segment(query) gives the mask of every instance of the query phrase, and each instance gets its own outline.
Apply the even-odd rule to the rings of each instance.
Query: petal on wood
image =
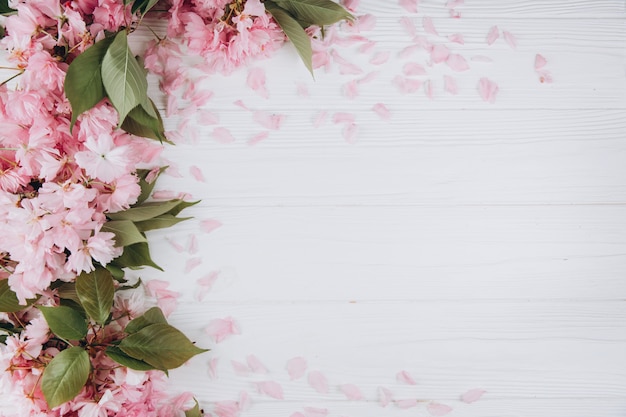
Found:
[[[274,130],[278,130],[282,125],[286,116],[285,115],[270,113],[263,111],[254,111],[254,120],[262,126],[268,129]]]
[[[486,40],[488,45],[492,45],[499,37],[499,30],[497,26],[493,26],[488,33]]]
[[[427,409],[430,414],[435,417],[438,417],[446,415],[453,411],[453,408],[447,405],[433,402],[432,402],[428,404]]]
[[[405,370],[402,370],[396,374],[396,380],[399,382],[410,385],[416,385],[416,382],[409,372]]]
[[[289,417],[306,417],[303,413],[297,412],[296,412],[290,415],[292,416]]]
[[[372,108],[375,113],[383,120],[387,121],[391,119],[391,114],[387,107],[382,103],[377,103]]]
[[[235,139],[231,133],[227,128],[222,127],[218,127],[213,130],[213,131],[211,135],[212,137],[216,142],[225,144],[227,143],[231,143],[235,141]]]
[[[358,84],[356,80],[353,80],[343,85],[343,93],[348,99],[352,99],[356,98],[359,94],[358,88]]]
[[[412,19],[408,17],[405,16],[400,19],[400,24],[411,37],[415,37],[417,33],[417,29]]]
[[[468,63],[464,57],[458,54],[450,54],[446,61],[446,65],[454,71],[458,72],[462,72],[467,70],[470,68]]]
[[[464,0],[450,0],[446,3],[446,7],[450,9],[453,9],[464,4]]]
[[[444,90],[449,93],[454,95],[458,94],[458,88],[456,80],[452,77],[448,75],[444,75]]]
[[[219,117],[217,114],[207,110],[202,109],[197,112],[197,119],[199,124],[205,126],[210,125],[214,125],[219,123]]]
[[[448,36],[448,40],[451,42],[464,45],[464,38],[462,34],[458,33],[455,33]]]
[[[417,13],[418,0],[399,0],[399,5],[402,7],[407,11],[411,13]]]
[[[424,92],[426,96],[427,97],[432,100],[433,98],[434,100],[434,93],[433,86],[431,80],[426,80],[424,83]]]
[[[260,382],[256,382],[255,385],[259,393],[264,394],[268,396],[273,398],[282,400],[284,397],[282,386],[278,383],[274,381],[262,381]]]
[[[503,31],[503,37],[509,46],[513,49],[517,49],[517,41],[514,35],[507,31]]]
[[[380,65],[385,63],[389,60],[390,54],[390,53],[386,51],[384,52],[379,52],[374,55],[369,61],[370,64],[375,65]]]
[[[206,182],[206,181],[202,172],[200,168],[194,165],[190,167],[190,173],[194,178],[196,180],[200,182]]]
[[[468,391],[461,395],[461,401],[470,404],[479,400],[486,392],[485,390],[479,388],[475,388]]]
[[[355,118],[354,114],[345,112],[338,112],[333,115],[333,123],[337,124],[342,123],[350,124],[355,122]]]
[[[306,417],[327,417],[329,413],[329,410],[327,409],[312,407],[305,407],[304,409]]]
[[[256,134],[251,138],[247,141],[247,145],[252,146],[253,146],[269,137],[269,133],[268,131],[264,131]]]
[[[251,372],[251,371],[247,365],[241,362],[233,360],[231,360],[231,365],[236,375],[241,376],[248,376]]]
[[[348,400],[361,400],[364,398],[362,393],[361,391],[356,385],[352,384],[344,384],[339,387],[339,388],[341,392],[345,395]]]
[[[269,98],[269,93],[266,87],[266,80],[265,71],[261,68],[256,67],[249,70],[247,78],[247,84],[251,89],[264,98]]]
[[[313,124],[315,128],[319,128],[325,121],[328,115],[329,114],[325,111],[320,111],[316,116],[313,122]]]
[[[206,233],[210,233],[223,225],[220,221],[213,219],[205,219],[200,222],[200,226],[202,231]]]
[[[540,54],[536,54],[535,59],[534,66],[535,70],[539,70],[543,68],[547,63],[547,61],[545,57],[544,57]]]
[[[328,381],[325,375],[318,371],[310,371],[308,374],[308,381],[309,385],[319,393],[323,394],[328,393]]]
[[[200,257],[194,257],[187,260],[185,266],[185,270],[184,268],[185,273],[188,273],[199,266],[202,262],[202,258]]]
[[[480,95],[483,100],[490,103],[494,103],[498,92],[499,88],[497,84],[491,80],[484,77],[479,80],[478,87],[477,87]]]
[[[241,334],[238,326],[232,317],[227,317],[223,319],[215,319],[211,320],[205,330],[206,333],[213,338],[216,343],[218,343],[233,335]]]
[[[214,413],[219,417],[239,417],[241,412],[238,401],[217,401],[214,406]]]
[[[475,55],[471,57],[471,61],[476,62],[480,62],[489,63],[493,62],[493,59],[489,57],[482,55]]]
[[[346,141],[347,142],[351,144],[355,143],[357,141],[358,127],[356,123],[350,123],[345,126],[344,127],[342,131],[342,135]]]
[[[393,396],[392,392],[388,389],[384,387],[378,387],[378,396],[379,404],[381,407],[385,407],[393,400]]]
[[[449,50],[445,45],[439,44],[438,45],[434,45],[430,53],[431,61],[434,63],[440,63],[445,62],[448,58],[450,54]]]
[[[402,399],[400,400],[395,400],[394,402],[395,406],[401,409],[407,409],[415,407],[419,404],[417,399]]]
[[[209,362],[208,373],[210,378],[214,380],[218,378],[217,372],[217,368],[219,360],[217,357],[212,357]]]
[[[422,24],[425,32],[436,36],[440,36],[439,35],[437,31],[434,26],[433,22],[431,18],[427,16],[425,16],[422,21]]]
[[[405,94],[414,93],[418,91],[421,87],[423,83],[421,80],[407,78],[402,76],[397,76],[391,81],[394,85],[401,93]]]
[[[219,271],[213,271],[205,275],[196,281],[197,287],[196,292],[195,290],[196,296],[197,301],[203,301],[206,296],[211,290],[213,285],[219,276]]]
[[[259,374],[267,374],[269,371],[266,367],[260,360],[257,356],[251,354],[247,356],[246,360],[248,365],[252,372]]]
[[[301,378],[305,374],[307,367],[307,361],[302,357],[295,357],[287,361],[286,365],[286,369],[289,375],[291,380],[295,380]]]
[[[421,65],[417,63],[413,62],[408,62],[404,64],[403,69],[403,73],[407,76],[413,76],[426,75],[427,73],[424,67]]]

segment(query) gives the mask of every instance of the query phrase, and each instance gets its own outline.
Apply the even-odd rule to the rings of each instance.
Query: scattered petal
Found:
[[[231,365],[236,375],[241,376],[248,376],[251,372],[249,368],[246,364],[233,360],[231,360]]]
[[[461,401],[470,404],[479,400],[486,392],[485,390],[478,388],[474,389],[472,389],[464,393],[461,397]]]
[[[311,407],[305,407],[304,409],[306,417],[324,417],[328,416],[329,412],[329,411],[330,410],[326,409]]]
[[[202,258],[200,257],[194,257],[189,259],[186,261],[185,270],[184,268],[185,273],[189,273],[190,272],[197,267],[202,263]]]
[[[231,133],[227,128],[222,127],[218,127],[213,130],[212,135],[213,139],[219,143],[224,143],[222,144],[230,143],[235,141],[235,139]]]
[[[297,83],[297,95],[301,97],[309,97],[310,95],[308,88],[308,86],[304,83]]]
[[[543,68],[547,63],[547,60],[541,54],[537,54],[536,53],[534,66],[535,70],[539,70]]]
[[[200,222],[200,226],[202,230],[206,233],[210,233],[216,229],[222,226],[222,224],[220,221],[213,219],[205,219]]]
[[[256,355],[248,355],[246,359],[249,367],[252,371],[253,372],[259,374],[267,374],[269,371]]]
[[[242,100],[237,100],[233,103],[239,107],[243,108],[245,110],[250,110],[243,102]]]
[[[426,75],[427,73],[423,66],[417,63],[411,62],[407,62],[403,67],[403,73],[407,76],[413,76]]]
[[[359,94],[358,88],[358,84],[356,80],[353,80],[343,85],[343,93],[348,99],[352,99],[356,98]]]
[[[428,404],[427,409],[429,413],[433,416],[438,417],[446,415],[452,411],[453,411],[453,408],[449,406],[443,404],[432,402]]]
[[[507,31],[503,31],[503,37],[509,46],[513,49],[517,49],[517,41],[515,37],[511,33]]]
[[[360,389],[356,386],[352,384],[344,384],[339,387],[339,388],[341,392],[345,395],[348,400],[361,400],[364,398],[362,393]]]
[[[373,111],[383,120],[387,121],[391,119],[391,113],[383,103],[378,103],[373,106]]]
[[[184,247],[170,238],[168,237],[165,238],[168,242],[177,252],[181,253],[186,250],[185,249]]]
[[[197,119],[199,124],[205,126],[210,125],[214,125],[219,123],[219,116],[216,114],[207,110],[202,109],[198,111],[197,115]]]
[[[263,381],[257,382],[255,384],[258,392],[266,395],[273,398],[278,399],[284,399],[284,396],[282,386],[278,383],[274,381]]]
[[[417,29],[414,22],[411,18],[405,16],[400,19],[400,23],[410,37],[415,37],[417,33]]]
[[[372,81],[378,77],[379,73],[380,72],[374,71],[371,72],[367,74],[363,77],[357,80],[357,83],[360,84],[368,83],[368,82]]]
[[[217,368],[219,360],[219,359],[215,357],[214,357],[210,359],[209,363],[208,374],[209,372],[209,377],[214,380],[218,378],[217,373]]]
[[[420,45],[410,45],[410,46],[403,48],[398,54],[399,57],[404,59],[409,57],[417,52],[424,48]]]
[[[253,146],[269,137],[269,132],[266,131],[255,134],[252,138],[248,140],[247,144],[250,146]]]
[[[198,252],[198,243],[197,238],[195,234],[192,234],[190,237],[189,243],[187,251],[190,254],[194,254]]]
[[[492,26],[487,36],[486,40],[488,45],[492,45],[499,37],[499,30],[497,26]]]
[[[392,82],[400,92],[404,94],[413,93],[417,91],[421,88],[423,82],[420,80],[412,79],[401,76],[396,76]]]
[[[313,388],[319,393],[323,394],[328,393],[328,381],[326,377],[322,373],[318,371],[310,371],[308,374],[308,381],[309,385]]]
[[[392,392],[388,389],[384,387],[378,387],[378,393],[379,403],[381,407],[385,407],[393,400],[393,396]]]
[[[279,130],[286,116],[278,114],[274,114],[262,111],[254,111],[254,120],[262,126],[268,129],[275,130]]]
[[[411,13],[417,13],[417,8],[419,1],[420,0],[399,0],[399,5],[405,9],[407,11]]]
[[[434,93],[432,84],[431,80],[428,80],[424,82],[424,92],[426,96],[427,97],[432,100],[433,98],[434,100]]]
[[[386,52],[379,52],[370,59],[370,64],[375,65],[380,65],[385,63],[388,61],[390,57],[390,53],[385,51]]]
[[[552,83],[553,81],[551,73],[549,71],[541,70],[543,71],[538,71],[539,79],[540,82],[543,83]]]
[[[295,380],[300,378],[304,375],[307,368],[307,361],[302,357],[295,357],[287,361],[286,368],[291,380]]]
[[[352,144],[356,142],[357,139],[358,127],[355,123],[350,123],[345,126],[342,132],[343,137],[346,141],[347,142]]]
[[[212,271],[206,275],[196,281],[198,287],[195,292],[197,301],[203,301],[206,296],[211,290],[213,285],[219,276],[220,271]]]
[[[333,115],[333,123],[337,124],[340,123],[345,123],[349,124],[355,122],[355,117],[353,114],[344,112],[338,112]]]
[[[205,329],[206,333],[214,339],[215,343],[219,343],[227,338],[232,335],[240,334],[240,330],[232,317],[227,317],[223,319],[214,319],[210,321],[208,325]]]
[[[247,78],[247,85],[254,91],[262,97],[266,99],[269,98],[269,93],[266,87],[266,78],[264,70],[257,67],[250,69]]]
[[[461,72],[465,71],[469,69],[469,65],[463,56],[456,54],[450,54],[446,61],[446,65],[454,71]]]
[[[396,375],[396,380],[399,382],[404,383],[410,385],[416,385],[416,382],[410,374],[410,373],[404,370],[399,372]]]
[[[430,53],[430,56],[433,63],[440,63],[445,62],[448,58],[450,54],[450,52],[448,48],[444,45],[439,44],[434,46],[433,47]]]
[[[446,7],[450,9],[453,9],[464,4],[464,0],[450,0],[446,3]]]
[[[448,75],[444,75],[444,90],[449,93],[454,95],[458,94],[458,87],[455,79],[452,77]]]
[[[490,103],[494,103],[499,89],[498,85],[492,81],[484,77],[479,80],[478,87],[477,87],[480,95],[483,100]]]
[[[448,36],[449,41],[455,43],[463,45],[465,43],[463,35],[459,33],[455,33]]]
[[[315,128],[319,128],[324,122],[326,119],[328,115],[329,114],[325,111],[322,111],[318,113],[313,122],[313,124]]]
[[[217,401],[214,406],[214,413],[219,417],[240,417],[240,409],[238,401]]]
[[[416,399],[404,399],[400,400],[395,400],[394,403],[398,408],[403,409],[407,409],[412,408],[418,405],[418,400]]]
[[[431,18],[427,16],[423,18],[422,23],[425,32],[436,36],[440,36],[435,28]]]
[[[306,417],[305,415],[299,412],[292,413],[290,417]]]
[[[239,406],[241,411],[246,411],[250,408],[251,402],[251,401],[250,397],[248,393],[244,391],[241,391],[239,397]]]
[[[200,168],[194,165],[190,167],[190,172],[194,179],[200,182],[206,182],[206,181]]]

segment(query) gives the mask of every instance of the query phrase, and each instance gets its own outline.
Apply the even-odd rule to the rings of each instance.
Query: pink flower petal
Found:
[[[266,131],[255,134],[252,138],[248,140],[247,145],[252,146],[253,146],[269,137],[269,132]]]
[[[237,100],[233,103],[239,107],[243,108],[245,110],[250,110],[243,102],[242,100]]]
[[[198,252],[198,243],[197,238],[195,234],[192,234],[191,236],[190,234],[190,238],[187,251],[188,251],[189,254],[194,254]]]
[[[251,372],[249,368],[246,364],[233,360],[231,360],[231,365],[236,375],[241,376],[248,376]]]
[[[492,26],[487,36],[486,40],[488,45],[492,45],[499,37],[499,30],[497,26]]]
[[[284,399],[284,396],[282,386],[278,383],[274,381],[263,381],[257,382],[255,384],[258,392],[266,395],[273,398],[278,399]]]
[[[297,412],[296,412],[290,415],[292,416],[289,417],[306,417],[303,413]]]
[[[459,33],[455,33],[448,36],[449,41],[455,43],[463,45],[464,43],[464,39],[463,35]]]
[[[539,76],[539,81],[542,83],[552,83],[553,81],[553,79],[551,73],[548,71],[542,70],[537,72]]]
[[[218,378],[217,375],[217,368],[219,360],[219,359],[215,357],[210,359],[209,363],[208,374],[209,372],[209,377],[214,380]]]
[[[454,409],[449,406],[443,404],[431,402],[427,407],[428,412],[433,416],[438,417],[446,415],[452,411]]]
[[[220,143],[224,143],[222,144],[230,143],[235,141],[235,139],[229,130],[223,127],[218,127],[213,130],[213,131],[211,135],[216,142]]]
[[[191,174],[194,178],[195,179],[200,182],[206,182],[206,181],[200,168],[194,165],[190,167],[190,172]]]
[[[257,356],[251,354],[247,356],[246,360],[249,367],[252,371],[253,372],[259,374],[267,374],[269,371]]]
[[[297,95],[301,97],[309,97],[310,95],[308,88],[308,86],[304,83],[297,83]]]
[[[206,333],[213,338],[216,343],[219,343],[227,338],[232,335],[240,334],[240,330],[232,317],[227,317],[223,319],[215,319],[210,321],[208,325],[205,329]]]
[[[214,406],[214,413],[219,417],[239,417],[241,411],[238,402],[234,401],[217,401]]]
[[[450,54],[446,61],[446,65],[454,71],[459,72],[465,71],[469,69],[469,65],[463,56],[456,54]]]
[[[372,57],[369,62],[370,64],[375,65],[380,65],[385,63],[389,60],[390,56],[390,53],[385,51],[386,52],[379,52]]]
[[[485,390],[478,388],[474,389],[472,389],[464,393],[461,397],[461,401],[462,401],[469,404],[478,401],[486,392]]]
[[[202,258],[200,257],[194,257],[189,259],[186,261],[185,270],[184,268],[185,273],[189,273],[190,272],[197,267],[202,263]]]
[[[420,0],[399,0],[399,5],[405,9],[407,11],[411,13],[417,13],[417,8],[419,1]]]
[[[205,219],[200,222],[200,228],[206,233],[210,233],[223,225],[220,221],[213,219]]]
[[[428,80],[424,82],[424,92],[426,96],[427,97],[432,100],[433,98],[434,100],[434,94],[432,82],[429,80]]]
[[[168,237],[165,238],[168,242],[177,252],[182,253],[185,249],[184,247],[170,238]]]
[[[415,37],[417,33],[417,29],[412,19],[408,17],[405,16],[400,19],[400,23],[401,25],[411,37]]]
[[[422,21],[423,29],[424,27],[425,32],[436,36],[440,36],[435,28],[431,18],[429,17],[424,17]]]
[[[197,114],[197,119],[199,124],[205,126],[218,124],[219,122],[219,116],[216,114],[207,110],[200,109]]]
[[[388,389],[384,387],[378,387],[378,392],[379,404],[381,407],[385,407],[393,400],[393,396],[392,392]]]
[[[448,58],[450,54],[450,52],[448,48],[444,45],[438,44],[440,45],[434,45],[431,51],[430,56],[433,63],[440,63],[445,62]]]
[[[329,114],[325,111],[322,111],[318,113],[313,122],[313,124],[315,128],[319,128],[325,121],[328,115]]]
[[[509,46],[513,49],[517,49],[517,41],[515,37],[511,33],[507,31],[503,31],[503,37]]]
[[[374,80],[379,76],[379,72],[377,71],[373,71],[367,74],[363,77],[357,80],[358,85],[363,84],[370,82]]]
[[[396,380],[399,382],[410,385],[416,385],[416,381],[413,378],[408,371],[402,370],[396,374]]]
[[[410,45],[410,46],[403,48],[398,54],[399,57],[404,59],[409,57],[419,51],[423,49],[423,47],[419,45]]]
[[[417,399],[403,399],[401,400],[395,400],[394,403],[398,408],[403,409],[407,409],[415,407],[419,404]]]
[[[291,380],[295,380],[300,378],[304,375],[307,368],[307,362],[304,358],[300,357],[295,357],[287,361],[286,368]]]
[[[360,389],[356,386],[352,384],[344,384],[339,387],[339,388],[341,392],[345,395],[348,400],[361,400],[364,398],[362,393]]]
[[[268,129],[275,130],[279,130],[286,116],[283,115],[270,113],[262,111],[254,111],[254,120],[262,126]]]
[[[195,292],[196,294],[196,299],[199,301],[203,301],[206,296],[211,289],[213,285],[219,276],[220,271],[212,271],[206,275],[196,281],[198,287]]]
[[[304,409],[306,417],[327,417],[329,413],[329,410],[327,409],[318,408],[314,407],[305,407]]]
[[[411,62],[407,62],[403,67],[403,73],[407,76],[413,76],[426,75],[427,73],[423,66],[417,63]]]
[[[248,393],[244,391],[241,391],[239,397],[239,401],[238,399],[240,410],[242,411],[246,411],[250,408],[251,402],[251,401],[250,397]]]
[[[412,79],[401,76],[397,76],[391,81],[401,93],[406,94],[413,93],[419,90],[423,83],[421,80]]]
[[[337,124],[342,123],[350,124],[355,122],[355,118],[354,114],[345,112],[338,112],[333,115],[333,123]]]
[[[444,90],[449,93],[454,95],[458,94],[458,87],[456,81],[453,77],[446,75],[444,75]]]
[[[446,7],[450,9],[453,9],[464,4],[464,0],[450,0],[446,3]]]
[[[383,103],[377,103],[372,108],[375,113],[383,120],[387,121],[391,119],[391,113]]]
[[[347,142],[352,144],[356,142],[357,140],[358,126],[354,123],[350,123],[345,126],[342,131],[342,135],[346,141]]]
[[[258,93],[261,97],[265,98],[269,98],[269,93],[266,87],[266,78],[264,70],[258,67],[250,69],[247,78],[247,85],[254,91]]]
[[[356,98],[359,94],[358,88],[358,84],[356,80],[353,80],[343,85],[343,93],[348,99],[352,99]]]
[[[499,89],[498,85],[492,81],[484,77],[479,80],[478,87],[477,87],[480,95],[483,100],[490,103],[494,103]]]
[[[547,60],[541,54],[537,54],[536,53],[534,66],[535,70],[539,70],[543,68],[547,63]]]
[[[322,373],[318,371],[310,371],[308,374],[308,381],[309,385],[313,388],[319,393],[328,393],[328,381],[326,377]]]

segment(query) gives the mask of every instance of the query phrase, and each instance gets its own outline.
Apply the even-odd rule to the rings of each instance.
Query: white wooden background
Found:
[[[340,66],[317,71],[314,82],[288,46],[269,60],[251,63],[267,72],[268,100],[246,86],[247,67],[227,77],[212,76],[201,85],[215,94],[202,108],[220,117],[218,125],[179,124],[188,117],[176,114],[166,120],[168,129],[180,132],[186,139],[163,153],[173,169],[159,181],[159,191],[187,192],[203,202],[188,211],[195,219],[150,236],[154,257],[167,272],[143,271],[141,277],[168,280],[181,295],[171,321],[209,351],[172,374],[173,390],[194,390],[206,412],[213,413],[215,401],[236,400],[246,391],[252,400],[243,417],[288,417],[297,412],[313,417],[315,408],[326,409],[331,417],[428,416],[431,401],[453,407],[450,416],[601,417],[626,416],[626,5],[622,0],[468,0],[458,8],[461,19],[450,19],[444,0],[421,0],[418,14],[409,13],[393,1],[362,0],[358,13],[375,15],[375,29],[360,33],[377,44],[364,54],[355,46],[334,49],[364,70],[362,74],[340,74]],[[448,46],[468,59],[470,71],[455,74],[443,64],[430,66],[423,50],[405,58],[400,52],[414,43],[399,22],[404,15],[415,23],[419,35]],[[420,62],[426,69],[434,89],[432,101],[421,91],[403,95],[392,83],[406,62]],[[306,358],[309,370],[321,371],[329,380],[329,393],[319,394],[303,378],[291,382],[284,364],[297,355]],[[216,344],[204,330],[212,319],[232,317],[242,332]],[[268,131],[254,120],[254,113],[233,104],[240,99],[248,108],[286,116],[280,129]],[[475,86],[482,76],[498,82],[500,91],[494,104],[482,102]],[[342,124],[332,123],[336,112],[354,113],[357,132],[352,142],[344,140]],[[379,406],[378,387],[387,387],[397,400],[419,399],[417,407]],[[265,374],[234,372],[232,361],[244,363],[252,353],[270,370]],[[514,34],[519,45],[513,50],[501,37],[490,47],[484,39],[493,25]],[[256,392],[255,382],[270,380],[282,384],[284,401]],[[540,83],[533,65],[537,52],[546,57],[554,83]],[[205,298],[198,302],[199,280],[214,270],[220,274]],[[345,84],[374,72],[372,81],[359,83],[359,96],[351,100],[342,92]],[[339,390],[340,384],[356,384],[365,399],[351,402]],[[460,91],[456,97],[442,91],[443,74],[456,76]],[[459,401],[462,393],[478,387],[488,392],[473,405]],[[229,129],[235,139],[231,144],[214,140],[213,130],[221,127]],[[422,17],[431,17],[442,38],[423,33]],[[392,117],[386,122],[371,110],[376,103],[385,103]],[[368,62],[378,52],[390,52],[389,61],[378,66]],[[416,386],[397,381],[395,374],[404,370],[414,377]],[[464,34],[465,45],[450,44],[445,37],[456,32]],[[223,224],[208,234],[201,229],[208,219]],[[196,180],[189,172],[191,167],[199,167],[206,181]],[[270,137],[254,145],[248,141],[265,130]],[[313,124],[324,111],[329,116],[318,128]],[[216,375],[209,373],[209,360],[217,359]],[[150,37],[148,33],[135,35],[137,46]],[[490,57],[492,62],[470,60],[476,56]],[[151,95],[162,97],[153,83]]]

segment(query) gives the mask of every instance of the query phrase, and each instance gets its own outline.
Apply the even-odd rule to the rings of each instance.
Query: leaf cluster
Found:
[[[312,61],[312,50],[310,38],[304,29],[313,26],[317,26],[322,27],[336,23],[343,20],[353,20],[354,16],[347,11],[344,7],[330,0],[265,0],[264,4],[267,11],[272,15],[274,19],[284,32],[289,40],[293,43],[300,57],[309,71],[313,74]]]
[[[97,42],[74,59],[69,66],[66,76],[64,86],[65,93],[72,107],[71,127],[73,127],[79,115],[92,108],[107,97],[119,114],[119,127],[129,133],[167,143],[164,131],[163,121],[155,105],[147,94],[148,85],[145,70],[132,53],[129,47],[126,30],[122,30]],[[153,0],[140,0],[133,3],[133,7],[149,9],[153,6]]]

